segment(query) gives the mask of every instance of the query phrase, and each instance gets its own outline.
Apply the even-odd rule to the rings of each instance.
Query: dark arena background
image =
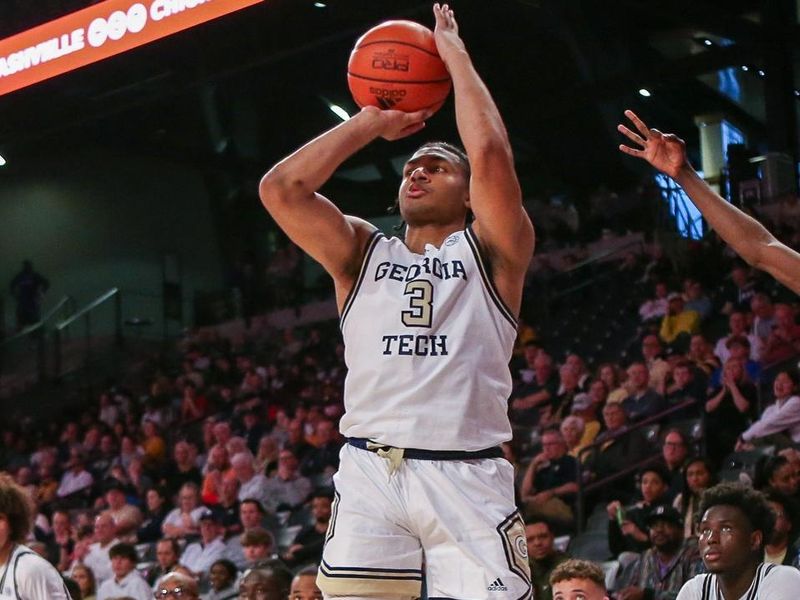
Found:
[[[434,28],[430,1],[265,0],[225,12],[226,0],[158,0],[173,14],[219,9],[219,16],[15,90],[4,86],[14,79],[13,37],[81,10],[107,11],[103,37],[117,35],[110,19],[120,0],[4,0],[0,5],[0,358],[0,465],[37,501],[38,517],[28,543],[71,577],[88,565],[98,580],[111,576],[102,553],[112,539],[136,544],[138,569],[150,584],[173,565],[156,556],[157,541],[173,537],[203,591],[219,591],[189,548],[201,538],[200,507],[211,509],[225,549],[214,558],[233,558],[237,569],[262,564],[296,573],[319,562],[342,439],[338,432],[346,367],[331,279],[281,232],[258,200],[258,180],[276,161],[358,111],[347,89],[346,67],[355,39],[382,20],[409,19]],[[800,525],[800,434],[790,420],[768,422],[773,400],[797,402],[793,423],[800,422],[796,369],[800,355],[797,295],[741,260],[718,238],[680,188],[650,166],[618,151],[624,109],[632,109],[651,126],[685,139],[690,160],[714,189],[795,249],[800,248],[800,200],[797,195],[800,92],[800,2],[788,0],[457,0],[451,5],[474,64],[495,99],[509,133],[526,209],[536,229],[536,252],[528,271],[513,361],[509,413],[515,437],[504,449],[517,470],[517,505],[528,518],[528,550],[539,600],[550,569],[565,555],[596,561],[612,589],[649,588],[629,574],[649,550],[648,525],[652,506],[674,504],[688,545],[700,492],[719,480],[744,481],[783,497],[791,531],[767,549],[790,565],[797,557],[793,536]],[[452,94],[422,133],[396,142],[376,141],[346,161],[321,191],[346,213],[365,218],[390,235],[400,219],[387,211],[396,201],[403,163],[424,140],[458,141]],[[240,489],[250,485],[263,510],[249,520],[240,514]],[[559,509],[542,516],[535,508],[555,496]],[[75,40],[67,28],[57,42],[64,53]],[[738,438],[752,429],[762,432],[753,443]],[[116,522],[109,535],[101,522],[110,513]],[[260,549],[248,564],[242,545]],[[558,452],[541,444],[554,435]],[[679,590],[677,577],[661,589]],[[690,468],[706,475],[687,479]]]

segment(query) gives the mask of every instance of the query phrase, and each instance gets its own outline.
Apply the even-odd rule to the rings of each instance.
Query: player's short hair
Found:
[[[765,495],[749,486],[740,483],[724,482],[707,489],[702,495],[698,512],[701,519],[707,510],[715,506],[722,505],[732,506],[738,509],[744,514],[753,530],[758,530],[762,532],[762,547],[771,536],[775,525],[775,517]]]
[[[551,587],[557,583],[574,579],[586,579],[595,583],[606,592],[605,577],[603,571],[599,566],[590,561],[578,559],[569,559],[556,567],[551,574],[549,580]]]
[[[33,505],[26,491],[21,487],[8,475],[2,474],[0,478],[0,513],[6,517],[9,527],[9,539],[17,544],[25,541],[32,525]]]

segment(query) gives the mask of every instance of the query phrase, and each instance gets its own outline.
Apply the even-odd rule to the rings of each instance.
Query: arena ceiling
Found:
[[[9,159],[8,170],[43,153],[69,152],[79,145],[98,145],[195,164],[230,181],[233,197],[252,196],[258,177],[270,164],[339,120],[326,106],[332,102],[354,111],[346,86],[345,69],[352,43],[367,28],[389,18],[409,18],[432,26],[431,3],[408,0],[267,0],[261,4],[85,68],[0,97],[0,152]],[[512,139],[524,187],[532,193],[569,184],[589,188],[604,180],[613,184],[632,180],[631,162],[618,155],[615,125],[624,107],[637,109],[660,127],[696,140],[693,115],[723,111],[757,139],[765,139],[765,121],[758,109],[734,102],[699,79],[701,75],[763,61],[765,45],[776,37],[767,15],[786,9],[787,0],[668,0],[456,0],[453,4],[468,49],[499,104]],[[420,139],[389,143],[379,141],[347,162],[329,187],[364,214],[382,212],[386,202],[370,202],[366,198],[391,197],[397,182],[397,163]],[[455,135],[451,102],[430,121],[425,137],[453,139]],[[13,11],[27,2],[7,3],[3,15],[4,35],[31,25],[38,15]],[[647,88],[653,95],[644,99],[637,90]],[[60,6],[74,8],[77,2],[64,0]],[[793,23],[790,39],[800,39]]]

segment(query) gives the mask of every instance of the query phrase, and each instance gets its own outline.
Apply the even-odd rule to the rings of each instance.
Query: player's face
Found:
[[[455,220],[465,220],[468,204],[469,183],[466,178],[464,170],[456,156],[443,149],[429,149],[417,153],[405,164],[399,193],[400,211],[403,218],[409,225],[424,224]]]
[[[746,568],[752,560],[761,543],[761,531],[753,531],[744,513],[736,507],[728,505],[719,505],[709,508],[703,515],[699,528],[699,547],[702,558],[708,572],[713,573],[734,573]]]
[[[596,583],[588,579],[579,579],[577,578],[558,582],[554,585],[552,590],[553,594],[553,600],[608,600],[608,597],[603,589]]]
[[[322,600],[322,593],[316,585],[315,578],[313,575],[300,575],[295,577],[292,582],[289,596],[289,600]]]

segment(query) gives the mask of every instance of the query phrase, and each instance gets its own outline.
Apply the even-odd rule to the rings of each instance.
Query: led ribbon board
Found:
[[[259,0],[107,0],[20,33],[0,41],[0,96],[118,54],[263,1]]]

